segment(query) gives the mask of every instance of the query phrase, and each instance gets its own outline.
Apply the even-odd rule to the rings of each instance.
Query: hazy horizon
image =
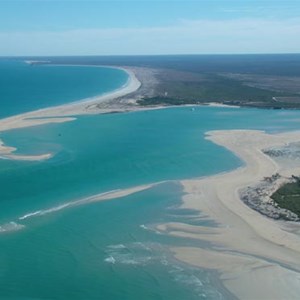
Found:
[[[178,54],[171,54],[173,53],[167,54],[114,54],[100,55],[102,54],[96,55],[88,54],[76,55],[72,54],[60,55],[5,55],[0,55],[0,58],[43,58],[70,57],[123,57],[144,57],[177,56],[245,56],[250,55],[257,56],[272,55],[276,56],[277,55],[281,56],[288,55],[300,55],[300,50],[299,52],[295,52],[287,53],[289,52],[275,53],[204,53],[184,54],[186,53]]]
[[[300,19],[297,13],[300,9],[300,4],[289,0],[282,3],[278,1],[252,1],[232,0],[224,2],[220,0],[204,1],[132,1],[128,0],[118,1],[40,1],[36,0],[10,1],[5,0],[0,2],[0,41],[1,45],[0,56],[52,56],[153,55],[179,55],[224,54],[272,54],[299,53],[300,45],[299,37],[300,33]]]

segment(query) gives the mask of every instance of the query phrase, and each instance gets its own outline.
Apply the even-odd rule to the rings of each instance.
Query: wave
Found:
[[[11,221],[11,222],[3,224],[4,225],[0,225],[0,233],[16,231],[23,229],[25,226],[26,225],[19,224],[15,222]]]
[[[39,214],[43,211],[40,210],[38,211],[37,211],[30,213],[23,215],[25,216],[19,217],[19,220],[23,220]]]
[[[115,263],[126,265],[145,265],[149,263],[154,261],[158,261],[161,254],[158,249],[162,248],[154,243],[133,242],[125,245],[121,244],[110,245],[106,247],[106,251],[107,256],[104,260],[105,262],[110,263],[117,264]]]
[[[153,232],[158,235],[162,235],[163,233],[155,229],[155,227],[153,226],[150,227],[143,224],[142,223],[139,227],[144,230],[148,231]]]
[[[149,229],[146,225],[142,224],[141,223],[140,228],[141,228],[145,230],[149,230]]]
[[[175,263],[170,265],[169,273],[175,282],[186,287],[191,290],[199,296],[199,299],[215,299],[224,300],[222,293],[216,289],[214,282],[211,281],[211,276],[204,271],[190,267],[185,266],[185,267],[179,265]]]
[[[122,244],[115,244],[117,245],[112,245],[108,246],[108,248],[113,249],[126,249],[126,246]]]
[[[0,159],[6,160],[10,160],[11,159],[5,156],[0,156]]]
[[[182,265],[177,263],[164,245],[156,242],[143,242],[139,241],[123,244],[116,244],[108,245],[105,250],[106,254],[103,262],[114,265],[121,265],[129,267],[142,267],[145,273],[156,281],[158,277],[150,271],[151,270],[143,267],[151,264],[155,265],[159,264],[169,276],[171,280],[196,294],[201,299],[224,299],[221,294],[216,289],[212,283],[209,276],[204,272],[189,266]]]
[[[132,248],[135,249],[139,250],[152,251],[152,248],[151,247],[146,245],[145,243],[139,242],[133,242],[132,244]]]
[[[38,210],[33,212],[30,212],[18,218],[20,220],[28,219],[29,218],[41,216],[49,214],[68,208],[76,206],[88,204],[94,202],[105,200],[110,200],[123,197],[142,191],[151,187],[156,184],[150,184],[146,185],[138,186],[132,188],[122,189],[117,189],[106,192],[105,192],[88,197],[64,203],[54,207],[42,210]]]
[[[42,210],[38,210],[33,212],[30,212],[18,218],[20,220],[28,219],[29,218],[41,216],[49,214],[68,208],[72,207],[87,204],[98,200],[102,200],[100,198],[109,194],[115,193],[116,192],[120,190],[111,190],[113,191],[106,192],[89,197],[73,201],[67,202],[51,208]]]
[[[147,263],[147,262],[151,261],[152,257],[134,257],[131,255],[125,254],[127,255],[119,255],[113,256],[111,255],[104,259],[105,262],[108,263],[114,264],[117,263],[125,265],[146,265]]]
[[[114,257],[110,256],[105,259],[103,260],[108,263],[115,264],[116,260],[115,261]]]

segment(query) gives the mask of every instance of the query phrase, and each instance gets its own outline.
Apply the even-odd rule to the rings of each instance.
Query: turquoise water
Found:
[[[7,144],[17,147],[20,153],[39,154],[50,152],[55,154],[53,158],[44,162],[21,162],[6,160],[1,160],[0,178],[1,182],[6,188],[1,191],[2,199],[1,204],[4,210],[0,212],[0,216],[7,220],[29,210],[37,210],[63,202],[117,189],[167,180],[190,178],[209,175],[235,168],[242,163],[234,155],[204,139],[205,134],[208,130],[241,128],[263,129],[274,131],[289,129],[297,129],[299,124],[297,111],[269,111],[253,109],[239,109],[200,107],[193,111],[188,108],[178,108],[154,111],[147,111],[136,113],[89,116],[81,117],[75,122],[34,127],[2,133],[0,137]],[[12,190],[16,184],[18,189]]]
[[[300,112],[250,109],[195,107],[194,111],[187,107],[181,107],[162,110],[133,113],[90,116],[83,116],[72,122],[40,126],[1,133],[0,138],[10,145],[18,147],[18,153],[37,154],[52,152],[54,157],[45,162],[23,162],[8,160],[0,160],[0,279],[0,299],[179,299],[226,299],[232,297],[220,286],[215,273],[190,267],[175,260],[169,250],[170,245],[196,245],[195,241],[170,237],[156,233],[155,226],[164,222],[181,221],[208,226],[216,225],[200,219],[197,212],[178,209],[183,191],[175,180],[204,176],[234,169],[243,163],[231,153],[204,139],[206,131],[218,129],[264,129],[272,132],[299,129]],[[99,193],[168,180],[152,188],[123,198],[68,207],[63,205]],[[24,219],[19,217],[36,213]]]
[[[208,108],[191,112],[189,108],[147,112],[80,117],[76,122],[35,127],[3,133],[0,138],[8,144],[15,146],[23,153],[32,153],[41,154],[49,151],[56,153],[53,159],[43,162],[30,162],[2,161],[2,169],[0,173],[0,179],[3,185],[9,187],[17,183],[18,189],[11,194],[11,187],[2,191],[4,212],[3,217],[9,218],[24,212],[23,203],[25,208],[38,211],[41,207],[41,197],[45,207],[58,203],[116,189],[173,179],[180,179],[206,175],[227,170],[239,164],[238,159],[227,151],[219,147],[212,146],[210,142],[203,140],[204,133],[208,130],[213,129],[209,112],[217,113],[216,110]],[[218,163],[211,163],[216,157],[220,158]]]
[[[128,79],[128,75],[123,71],[118,69],[77,66],[71,66],[37,65],[31,66],[22,61],[4,59],[0,59],[0,117],[4,117],[13,115],[38,109],[62,104],[79,100],[108,92],[118,88],[126,83]]]
[[[213,285],[212,275],[204,271],[184,266],[172,259],[168,250],[167,246],[171,245],[188,244],[188,241],[178,241],[155,233],[151,228],[156,222],[175,220],[182,215],[175,210],[167,207],[178,203],[178,197],[181,193],[178,186],[169,184],[119,200],[109,201],[85,206],[24,222],[29,227],[25,230],[2,236],[0,241],[1,249],[1,267],[0,293],[2,297],[12,297],[12,299],[72,299],[198,299],[209,295],[211,299],[219,299],[220,293]],[[142,226],[147,223],[147,227]]]

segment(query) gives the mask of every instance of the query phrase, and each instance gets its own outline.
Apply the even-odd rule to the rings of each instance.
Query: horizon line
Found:
[[[82,54],[78,55],[74,54],[62,55],[0,55],[0,58],[16,58],[21,57],[19,58],[34,57],[132,57],[161,56],[206,56],[210,55],[215,56],[221,55],[223,56],[244,55],[300,55],[300,52],[282,52],[276,53],[262,52],[260,53],[197,53],[187,54],[183,53],[179,54]]]

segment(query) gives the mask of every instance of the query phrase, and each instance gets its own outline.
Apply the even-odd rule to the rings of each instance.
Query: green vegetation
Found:
[[[300,216],[300,182],[298,178],[297,182],[292,183],[288,183],[283,186],[274,193],[271,198],[279,205],[279,207],[287,209],[293,212],[299,216]]]
[[[225,104],[252,107],[280,109],[300,109],[300,54],[295,54],[278,55],[182,55],[128,56],[100,56],[78,57],[56,57],[46,58],[54,64],[70,64],[124,66],[140,67],[151,70],[149,78],[145,74],[141,78],[145,86],[135,94],[144,98],[139,101],[139,105],[169,105],[198,104],[210,102],[216,102]],[[30,58],[35,61],[40,58]],[[155,79],[151,78],[152,74]]]
[[[156,90],[156,96],[148,98],[146,97],[138,102],[141,105],[171,105],[194,104],[200,104],[206,102],[216,102],[235,105],[250,106],[272,108],[291,108],[300,107],[300,103],[290,103],[274,101],[273,97],[290,97],[295,95],[285,92],[280,92],[263,89],[255,87],[251,87],[238,80],[227,78],[213,74],[202,75],[202,80],[194,81],[176,79],[168,80],[165,78],[160,78],[160,82]]]
[[[144,106],[151,105],[175,105],[194,104],[199,104],[200,102],[196,100],[188,100],[176,98],[162,97],[153,97],[149,98],[145,98],[137,101],[140,105]]]

